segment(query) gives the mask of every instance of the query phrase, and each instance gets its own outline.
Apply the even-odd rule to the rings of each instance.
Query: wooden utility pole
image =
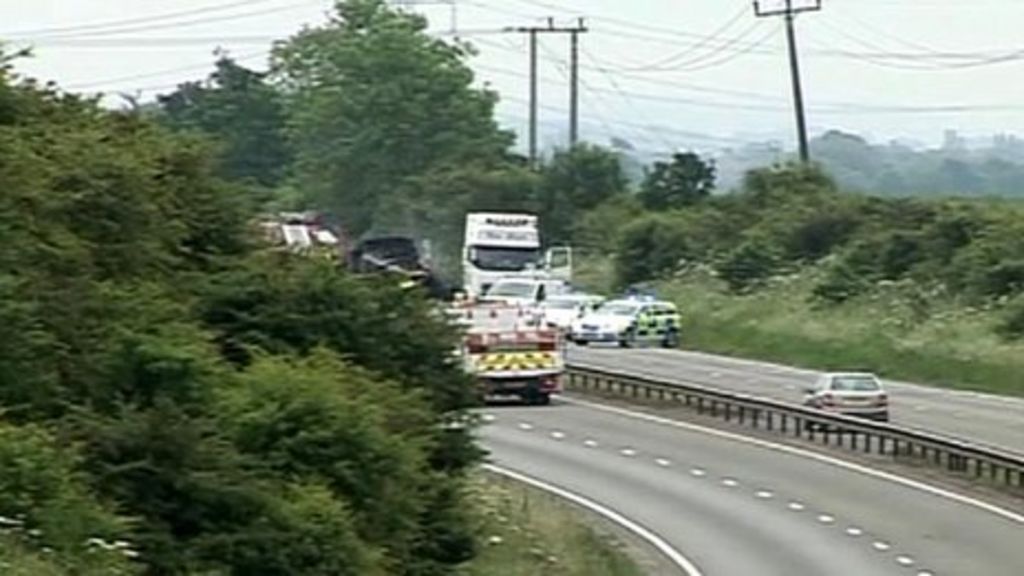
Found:
[[[790,69],[798,137],[800,160],[804,163],[808,163],[810,159],[809,147],[803,93],[801,79],[795,29],[795,19],[797,14],[804,12],[821,11],[821,0],[768,0],[769,7],[764,6],[765,0],[754,0],[755,16],[760,17],[784,16],[786,22]],[[780,1],[784,3],[780,6],[775,7]]]
[[[578,52],[579,44],[578,35],[588,31],[582,18],[578,22],[576,26],[568,27],[561,27],[555,26],[553,18],[547,18],[547,26],[519,27],[509,28],[505,30],[529,34],[530,109],[529,114],[529,151],[530,165],[536,168],[538,159],[538,74],[537,61],[538,35],[544,33],[570,34],[571,38],[570,60],[571,64],[570,79],[570,145],[575,145],[578,139],[579,111],[578,101],[579,61]]]

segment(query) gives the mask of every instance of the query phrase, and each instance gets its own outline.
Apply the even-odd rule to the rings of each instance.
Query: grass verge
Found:
[[[874,371],[886,378],[1007,395],[1024,396],[1024,344],[1002,341],[993,330],[1000,316],[996,312],[963,307],[938,301],[920,302],[897,286],[881,289],[869,296],[838,306],[817,307],[812,305],[808,287],[814,285],[804,276],[795,276],[743,297],[729,293],[710,278],[682,278],[665,284],[661,293],[683,307],[690,338],[684,340],[684,347],[716,353],[761,359],[825,370],[860,369]]]
[[[551,495],[497,476],[483,474],[473,485],[480,512],[478,532],[481,539],[479,556],[460,570],[460,576],[641,576],[643,572],[624,550],[624,546],[608,536],[601,534],[586,518],[585,513]]]
[[[869,294],[840,305],[820,306],[813,303],[811,288],[817,283],[816,270],[810,269],[790,277],[773,279],[769,284],[745,296],[729,292],[722,282],[705,272],[694,272],[657,285],[661,296],[677,303],[684,316],[683,348],[825,370],[856,369],[874,371],[885,378],[1006,395],[1024,396],[1024,342],[1008,342],[999,337],[995,328],[1005,311],[998,309],[977,309],[936,297],[924,297],[910,285],[881,285]],[[591,289],[608,290],[612,274],[609,265],[589,263],[584,281]]]

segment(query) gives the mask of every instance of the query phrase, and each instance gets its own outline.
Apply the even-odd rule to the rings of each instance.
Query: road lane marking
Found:
[[[756,497],[760,499],[770,499],[773,497],[773,493],[770,491],[765,490],[761,490],[756,493]]]
[[[699,477],[703,477],[707,474],[704,470],[697,468],[693,468],[690,472],[692,476]]]
[[[625,448],[620,451],[620,452],[623,456],[627,457],[631,457],[635,456],[637,452],[634,450],[629,448]]]
[[[805,509],[805,507],[802,503],[796,502],[791,502],[788,504],[788,508],[793,511],[801,511]]]
[[[521,430],[528,431],[533,429],[533,427],[531,424],[523,422],[518,425]]]
[[[935,575],[931,572],[929,571],[919,571],[916,576],[933,576]]]
[[[668,459],[663,458],[659,458],[654,461],[660,466],[664,467],[668,467],[672,464],[671,463]]]
[[[916,562],[910,556],[902,555],[896,558],[896,560],[900,565],[910,567]]]
[[[687,430],[770,450],[815,461],[885,481],[949,500],[987,512],[1018,524],[1024,525],[1024,515],[975,498],[960,494],[922,482],[810,450],[773,442],[654,415],[602,404],[563,396],[562,400],[567,403],[648,422]]]
[[[496,420],[496,416],[492,414],[483,414],[481,419],[485,422],[493,422]]]
[[[822,514],[817,517],[818,521],[824,524],[830,524],[834,523],[835,519],[833,516],[826,514]]]
[[[590,439],[586,439],[583,444],[587,447],[591,448],[595,448],[599,445],[597,441]]]
[[[739,484],[737,480],[730,478],[726,478],[722,480],[721,479],[721,484],[727,487],[735,487]]]
[[[852,537],[858,537],[863,534],[863,530],[857,527],[850,527],[845,530],[847,534]]]
[[[892,547],[888,543],[881,541],[875,541],[872,545],[876,550],[884,552],[890,549]]]
[[[581,506],[595,513],[632,532],[652,545],[662,553],[688,576],[704,576],[695,564],[659,536],[617,512],[585,497],[525,475],[491,464],[482,464],[483,468],[489,471],[545,491]]]
[[[551,432],[551,437],[557,440],[560,440],[565,438],[565,433],[558,431],[555,431]]]

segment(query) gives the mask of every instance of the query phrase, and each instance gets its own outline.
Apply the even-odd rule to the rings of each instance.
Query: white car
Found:
[[[569,284],[563,280],[512,276],[496,281],[484,295],[479,298],[479,302],[498,303],[525,306],[534,306],[554,296],[568,293],[570,289]]]
[[[569,339],[580,344],[592,342],[620,342],[625,334],[634,326],[637,317],[643,307],[643,303],[627,300],[617,300],[604,303],[596,309],[571,322]]]
[[[543,323],[547,327],[569,332],[573,322],[592,310],[603,301],[603,297],[587,294],[566,294],[549,297],[540,304],[540,311]]]
[[[889,421],[889,407],[888,396],[878,377],[870,373],[846,372],[848,373],[829,373],[821,375],[813,386],[805,390],[804,405],[820,410],[885,422]]]

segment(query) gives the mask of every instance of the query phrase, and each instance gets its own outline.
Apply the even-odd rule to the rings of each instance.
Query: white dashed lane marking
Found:
[[[912,567],[916,561],[908,555],[900,555],[895,558],[897,563],[904,567]],[[891,549],[891,544],[880,540],[872,542],[872,547],[879,552],[885,552]],[[854,526],[846,527],[845,533],[851,537],[860,537],[865,533],[861,528]],[[766,500],[774,498],[773,491],[762,489],[755,492],[754,496],[759,499]],[[790,511],[799,512],[806,509],[805,504],[795,501],[789,501],[786,506]],[[736,478],[726,477],[720,480],[721,485],[731,488],[738,487],[740,483]],[[833,524],[836,520],[834,516],[827,514],[819,514],[816,519],[823,524]],[[627,457],[633,457],[637,455],[637,450],[628,447],[620,449],[620,455]],[[698,478],[706,476],[707,472],[700,468],[691,468],[689,471],[690,475]],[[666,458],[657,458],[653,461],[659,466],[668,468],[673,464]],[[557,430],[550,433],[552,439],[561,440],[566,438],[566,433]],[[596,448],[600,444],[595,440],[588,438],[583,441],[583,445],[589,448]],[[521,430],[527,431],[535,429],[531,423],[521,422],[518,426]],[[497,418],[491,414],[483,414],[482,419],[486,422],[493,422]],[[932,572],[925,570],[916,572],[916,576],[935,576]]]
[[[533,425],[524,422],[519,424],[519,427],[521,430],[528,431],[533,429]]]
[[[485,422],[493,422],[497,419],[496,418],[493,414],[483,414],[481,419]]]

